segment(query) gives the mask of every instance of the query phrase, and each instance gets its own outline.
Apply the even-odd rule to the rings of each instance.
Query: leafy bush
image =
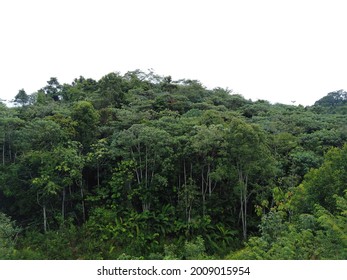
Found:
[[[11,258],[14,252],[14,248],[17,235],[19,232],[19,228],[16,227],[14,222],[7,216],[3,213],[0,213],[0,259],[6,259]]]

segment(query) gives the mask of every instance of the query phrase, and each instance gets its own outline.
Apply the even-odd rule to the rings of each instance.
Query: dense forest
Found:
[[[223,88],[206,89],[199,81],[186,79],[175,81],[169,76],[162,77],[150,71],[144,72],[137,70],[125,74],[111,73],[97,80],[78,77],[70,84],[60,84],[57,78],[52,78],[36,92],[27,94],[24,89],[19,90],[11,107],[0,104],[0,259],[347,259],[347,254],[347,92],[340,90],[329,93],[311,106],[272,104],[264,100],[252,101]]]

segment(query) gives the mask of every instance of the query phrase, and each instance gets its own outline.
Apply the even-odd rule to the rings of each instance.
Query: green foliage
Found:
[[[15,97],[14,102],[20,104],[22,106],[26,105],[29,101],[29,97],[25,91],[24,89],[21,89]]]
[[[287,199],[283,201],[281,196],[278,189],[276,192],[277,201],[282,201],[268,213],[262,217],[262,221],[260,225],[260,237],[251,237],[244,249],[229,255],[229,258],[248,259],[345,259],[347,255],[347,243],[346,210],[347,205],[346,201],[347,195],[346,188],[344,184],[346,163],[345,159],[346,155],[346,145],[341,149],[333,148],[326,154],[324,162],[320,168],[311,171],[306,175],[303,184],[292,190],[294,194],[291,196],[284,195]],[[284,201],[285,205],[281,205]]]
[[[56,77],[51,77],[49,81],[47,81],[47,85],[43,88],[43,90],[48,97],[53,99],[55,101],[59,101],[61,98],[61,94],[62,87],[58,81]]]
[[[99,115],[97,111],[96,111],[91,103],[87,101],[80,101],[75,103],[72,109],[71,115],[72,119],[76,122],[76,129],[77,135],[76,140],[80,142],[86,148],[91,145],[95,138],[97,130],[97,125],[99,121]]]
[[[317,221],[324,230],[320,234],[321,241],[326,254],[325,258],[330,259],[346,259],[347,255],[347,192],[345,191],[344,197],[333,195],[336,200],[336,208],[338,209],[338,213],[334,215],[326,209],[319,205],[316,205],[316,216],[318,217]]]
[[[284,220],[276,221],[276,234],[269,235],[268,229],[273,230],[267,220],[263,221],[261,228],[263,229],[261,237],[251,237],[245,248],[229,255],[228,259],[307,259],[345,259],[347,255],[346,246],[346,219],[345,214],[339,215],[336,218],[327,211],[319,206],[317,206],[319,210],[313,215],[307,215],[303,214],[298,217],[298,221],[294,223],[285,222]]]
[[[298,187],[298,191],[292,203],[298,206],[299,211],[308,211],[313,212],[314,205],[318,204],[334,213],[336,209],[336,205],[334,195],[343,196],[343,192],[347,189],[345,183],[347,179],[346,177],[347,163],[347,145],[344,145],[343,149],[333,148],[326,154],[324,163],[317,169],[311,170],[305,177],[305,179],[302,184]]]
[[[197,260],[206,259],[205,248],[204,241],[202,237],[200,236],[198,236],[195,241],[192,242],[186,241],[184,245],[184,258],[188,260]]]
[[[3,213],[0,213],[0,259],[7,259],[11,258],[15,251],[14,249],[15,247],[15,243],[17,236],[19,232],[19,228],[16,227],[13,221],[7,216]]]
[[[337,91],[331,92],[329,93],[324,97],[315,102],[314,106],[333,107],[340,106],[346,104],[347,100],[347,92],[346,92],[343,90],[339,90]]]
[[[97,81],[80,76],[70,84],[61,85],[56,78],[51,78],[43,88],[29,95],[21,89],[14,100],[20,105],[10,108],[0,103],[0,211],[7,214],[1,218],[0,227],[7,234],[0,236],[2,258],[22,259],[190,259],[231,258],[276,259],[346,259],[346,196],[347,137],[345,91],[330,93],[311,107],[276,104],[263,100],[253,102],[227,89],[208,89],[196,80],[174,80],[169,76],[159,76],[150,70],[146,72],[135,70],[124,74],[116,73],[107,74]],[[20,233],[8,217],[12,217],[23,229]]]
[[[96,102],[97,106],[105,107],[109,105],[111,106],[120,107],[124,99],[124,94],[127,89],[127,84],[121,76],[117,73],[111,73],[101,78],[98,82],[98,87],[97,91],[98,97],[96,98]]]

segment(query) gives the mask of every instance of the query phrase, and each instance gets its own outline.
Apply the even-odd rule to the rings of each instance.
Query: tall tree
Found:
[[[55,101],[59,101],[61,98],[61,94],[62,86],[58,81],[56,77],[51,77],[49,81],[47,81],[47,84],[43,89],[47,96],[48,96],[54,100]]]
[[[126,130],[114,135],[113,145],[116,154],[124,160],[131,160],[136,163],[134,171],[138,190],[137,190],[142,206],[142,211],[150,210],[153,205],[158,199],[155,195],[165,190],[163,188],[167,186],[167,176],[171,166],[171,159],[172,151],[170,135],[166,132],[157,128],[151,127],[141,124],[137,124]]]
[[[263,188],[266,187],[267,182],[266,180],[274,176],[273,164],[271,154],[268,148],[266,137],[263,131],[257,126],[245,123],[239,119],[234,119],[226,129],[225,144],[225,155],[226,165],[229,170],[230,174],[229,176],[233,177],[235,193],[239,196],[239,203],[243,237],[246,241],[247,237],[248,222],[248,205],[251,195],[257,191],[258,186]]]
[[[73,120],[77,125],[76,129],[77,135],[76,140],[82,144],[84,149],[88,149],[88,148],[95,139],[97,132],[97,125],[99,121],[99,113],[90,102],[86,101],[80,101],[75,103],[72,109],[71,116]]]
[[[111,73],[101,78],[98,82],[98,87],[97,94],[100,96],[96,97],[97,103],[101,103],[99,105],[106,107],[109,106],[116,107],[120,107],[120,106],[124,100],[124,95],[127,90],[127,84],[125,80],[117,73]]]
[[[204,217],[206,213],[206,198],[211,196],[216,187],[218,182],[214,176],[218,163],[218,156],[220,153],[221,146],[223,139],[223,125],[213,125],[207,126],[204,125],[200,126],[195,126],[196,134],[191,137],[191,147],[195,154],[198,167],[200,170],[200,174],[199,179],[201,188],[200,189],[202,200],[202,211]]]
[[[26,90],[23,89],[19,90],[19,91],[15,97],[14,102],[20,104],[22,106],[26,105],[29,101],[29,95],[24,91]]]

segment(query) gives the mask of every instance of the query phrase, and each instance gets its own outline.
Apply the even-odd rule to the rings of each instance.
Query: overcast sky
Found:
[[[97,80],[108,73],[118,71],[122,74],[135,69],[153,69],[158,75],[171,75],[173,79],[197,79],[208,88],[221,87],[230,89],[252,100],[262,99],[280,103],[310,105],[329,92],[347,88],[347,39],[346,35],[347,19],[347,2],[342,0],[313,1],[307,0],[210,0],[82,0],[0,0],[0,99],[12,99],[22,87],[29,94],[44,86],[50,77],[57,77],[60,83],[70,83],[79,75]]]

